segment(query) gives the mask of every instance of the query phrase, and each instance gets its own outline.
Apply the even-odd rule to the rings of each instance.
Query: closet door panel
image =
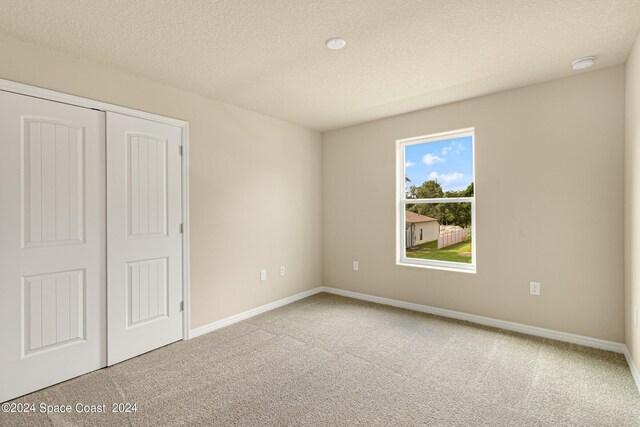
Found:
[[[0,218],[0,320],[2,324],[0,331],[0,401],[4,401],[106,366],[106,314],[105,117],[102,112],[0,91]]]
[[[108,364],[110,365],[178,340],[182,338],[182,238],[180,227],[182,220],[181,187],[181,128],[113,113],[107,113],[107,123],[108,277]]]

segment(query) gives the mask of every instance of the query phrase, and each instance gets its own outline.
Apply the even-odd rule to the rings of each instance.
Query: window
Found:
[[[474,146],[474,129],[463,130],[401,140],[397,141],[398,175],[398,205],[397,264],[471,272],[476,271],[475,228]]]

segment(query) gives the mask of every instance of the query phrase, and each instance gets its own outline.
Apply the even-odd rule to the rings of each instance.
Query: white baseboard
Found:
[[[322,286],[287,297],[273,302],[217,321],[206,325],[191,329],[189,338],[193,338],[266,312],[319,293],[323,292],[390,306],[457,319],[479,324],[557,340],[615,352],[625,354],[630,361],[628,350],[624,344],[590,337],[543,328],[450,310],[414,303],[329,287]]]
[[[574,334],[522,324],[430,306],[334,288],[332,287],[322,286],[249,310],[191,330],[188,338],[193,338],[233,324],[319,293],[323,292],[375,303],[467,321],[474,323],[522,333],[556,340],[610,351],[624,354],[636,385],[640,392],[640,374],[625,344]]]
[[[450,310],[371,295],[324,286],[321,291],[333,294],[380,304],[457,319],[522,333],[605,350],[624,354],[636,385],[640,393],[640,374],[632,358],[629,350],[625,344],[574,334],[511,322]]]
[[[190,330],[189,339],[205,334],[230,325],[247,319],[263,313],[283,306],[318,293],[322,292],[323,287],[319,287],[296,294],[273,302],[220,320]]]
[[[484,325],[557,340],[625,354],[626,345],[620,343],[563,332],[517,323],[476,315],[419,304],[354,292],[325,286],[322,291],[329,293],[366,301],[432,314],[471,322]]]
[[[625,346],[625,349],[624,354],[632,374],[634,380],[637,387],[640,393],[640,374],[636,366],[629,350],[627,346]]]

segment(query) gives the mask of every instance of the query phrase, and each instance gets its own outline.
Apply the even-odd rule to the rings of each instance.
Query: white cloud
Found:
[[[464,146],[459,142],[455,142],[443,147],[441,152],[443,156],[446,156],[449,152],[453,152],[453,153],[458,155],[464,150]]]
[[[410,161],[406,161],[405,164],[405,168],[409,168],[415,166],[415,163]]]
[[[456,172],[439,174],[434,171],[429,174],[429,180],[436,180],[440,183],[446,185],[458,182],[466,176],[462,173]]]
[[[436,163],[443,162],[444,162],[444,159],[435,155],[430,154],[426,154],[423,158],[423,162],[428,166],[430,166]]]

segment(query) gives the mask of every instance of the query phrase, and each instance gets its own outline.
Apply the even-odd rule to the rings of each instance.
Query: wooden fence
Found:
[[[438,249],[440,249],[452,245],[465,241],[469,240],[471,237],[471,228],[464,229],[460,229],[445,231],[439,234],[438,241]]]

